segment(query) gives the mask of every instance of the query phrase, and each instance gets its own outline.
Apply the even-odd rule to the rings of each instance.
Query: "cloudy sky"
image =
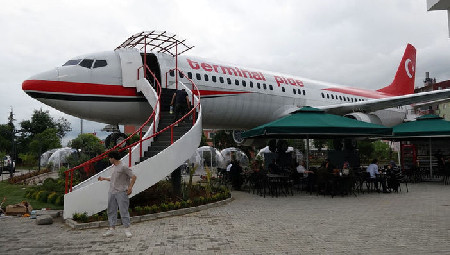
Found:
[[[421,86],[427,70],[439,81],[450,79],[450,45],[446,11],[427,12],[426,0],[308,0],[256,0],[133,0],[73,0],[4,0],[0,9],[0,123],[6,123],[10,108],[13,107],[17,126],[20,121],[30,118],[34,109],[49,110],[53,117],[66,117],[72,124],[73,131],[65,140],[74,138],[80,131],[80,120],[61,113],[27,96],[21,89],[22,82],[32,75],[61,65],[71,57],[91,52],[112,50],[133,34],[146,30],[165,30],[184,38],[195,47],[189,54],[254,68],[296,75],[303,77],[359,87],[377,89],[389,84],[392,80],[407,43],[413,44],[417,49],[416,86]],[[84,132],[97,132],[105,125],[86,121]]]

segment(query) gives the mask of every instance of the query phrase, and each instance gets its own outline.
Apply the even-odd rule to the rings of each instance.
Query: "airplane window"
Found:
[[[94,64],[93,68],[97,68],[107,66],[107,61],[105,60],[96,60]]]
[[[192,73],[190,72],[188,72],[188,78],[191,79],[192,79]]]
[[[296,90],[294,88],[293,90],[293,94],[296,94]],[[322,92],[322,96],[323,98],[323,94]]]
[[[78,63],[82,60],[80,59],[73,59],[75,60],[71,60],[67,61],[64,65],[63,63],[63,66],[78,65]]]
[[[227,78],[227,82],[230,86],[231,84],[231,79],[229,78]]]
[[[242,86],[245,87],[246,87],[246,81],[244,79],[242,82]]]
[[[180,70],[179,75],[179,77],[182,78],[184,78],[184,76],[182,72]]]
[[[261,88],[260,83],[257,83],[257,88],[260,89]]]
[[[342,97],[340,96],[339,97],[339,98],[342,102]]]
[[[322,98],[326,98],[325,97],[324,93],[321,93]]]
[[[270,90],[273,90],[273,86],[271,85],[269,85]],[[285,88],[283,86],[282,88],[282,92],[285,92]]]
[[[80,66],[88,68],[91,68],[94,61],[93,59],[83,59],[79,64]]]
[[[209,79],[207,74],[205,74],[204,77],[205,81],[208,81]]]
[[[306,91],[304,89],[303,91],[303,95],[306,95]]]
[[[250,87],[253,88],[253,83],[254,82],[250,81]]]
[[[196,73],[196,78],[197,80],[201,80],[201,75],[198,73]]]
[[[169,73],[170,76],[173,77],[174,77],[174,70],[170,70]]]
[[[347,97],[347,101],[350,101],[350,99],[351,98]]]
[[[298,89],[298,94],[301,95],[301,91],[302,90]]]
[[[239,80],[236,79],[235,81],[235,85],[237,85],[238,87],[239,83]]]
[[[332,94],[331,93],[331,98],[334,99],[334,95]]]
[[[273,90],[273,86],[269,84],[269,89],[272,90]],[[282,87],[283,93],[284,91],[284,87]]]
[[[223,77],[219,77],[220,83],[224,83],[224,81]]]
[[[265,83],[263,83],[263,88],[266,89],[267,89],[267,87]]]
[[[216,82],[216,76],[212,76],[212,81],[215,82]]]
[[[331,98],[330,97],[328,93],[327,95],[327,99]]]

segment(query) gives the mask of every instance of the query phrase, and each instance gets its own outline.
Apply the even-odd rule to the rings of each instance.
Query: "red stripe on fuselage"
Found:
[[[357,96],[366,97],[366,98],[379,99],[384,98],[391,97],[394,95],[385,94],[387,93],[381,93],[376,91],[361,89],[357,88],[353,88],[345,87],[347,88],[342,88],[332,87],[334,88],[330,88],[324,89],[324,90],[336,92],[346,94]]]
[[[22,89],[25,91],[38,91],[42,92],[65,93],[71,94],[92,95],[121,96],[138,96],[137,93],[136,88],[127,88],[120,85],[110,85],[87,83],[80,83],[61,81],[35,80],[25,80],[22,85]]]

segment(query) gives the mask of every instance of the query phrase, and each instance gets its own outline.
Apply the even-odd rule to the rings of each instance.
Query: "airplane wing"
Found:
[[[371,100],[352,103],[347,103],[336,105],[320,106],[315,108],[323,110],[328,113],[340,115],[343,115],[354,112],[372,112],[383,109],[406,105],[437,100],[446,99],[450,98],[450,89],[445,89],[443,90],[439,90],[428,92],[424,92],[399,96]]]

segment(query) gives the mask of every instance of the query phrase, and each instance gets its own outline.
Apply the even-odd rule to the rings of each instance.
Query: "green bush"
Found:
[[[162,212],[164,212],[168,211],[168,205],[165,203],[161,203],[159,207]]]
[[[83,212],[85,213],[74,213],[72,217],[73,220],[78,222],[87,223],[88,221],[88,219],[87,212]]]
[[[150,212],[152,213],[156,213],[160,211],[160,208],[156,205],[152,205],[150,208]]]
[[[55,192],[51,192],[53,193],[50,193],[47,199],[47,202],[50,203],[55,204],[58,194]]]
[[[62,194],[60,195],[56,198],[55,203],[57,205],[64,205],[64,195]]]
[[[40,192],[38,196],[38,200],[45,203],[47,202],[47,199],[50,193],[51,192],[45,191],[41,191],[43,192]]]

